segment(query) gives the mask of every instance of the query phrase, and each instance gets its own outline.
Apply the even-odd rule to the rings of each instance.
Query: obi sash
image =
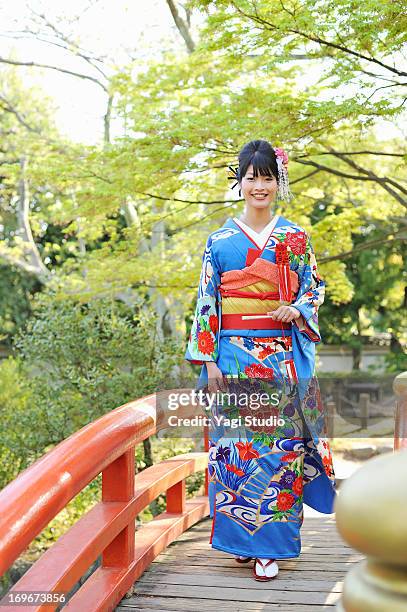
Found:
[[[273,320],[268,314],[283,304],[291,304],[299,288],[298,274],[289,269],[288,262],[283,261],[283,266],[258,257],[253,263],[240,270],[232,270],[225,272],[221,275],[221,284],[219,288],[222,299],[222,311],[221,328],[226,329],[291,329],[291,324]]]

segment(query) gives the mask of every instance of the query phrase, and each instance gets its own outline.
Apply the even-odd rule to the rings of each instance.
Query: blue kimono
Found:
[[[321,399],[315,372],[315,344],[321,340],[318,325],[318,309],[324,298],[325,285],[318,273],[314,252],[308,236],[303,229],[281,216],[276,216],[264,247],[260,248],[238,220],[229,218],[222,227],[209,235],[204,253],[196,309],[185,357],[192,363],[203,364],[197,388],[205,388],[208,380],[205,362],[214,361],[225,376],[232,401],[225,407],[222,401],[211,405],[211,425],[209,439],[209,485],[210,515],[213,519],[210,543],[213,548],[237,555],[275,559],[297,557],[301,550],[300,528],[303,521],[303,502],[323,513],[333,513],[335,480]],[[282,304],[292,304],[302,315],[289,324],[275,321],[268,314]],[[265,394],[270,399],[259,408],[257,399]]]

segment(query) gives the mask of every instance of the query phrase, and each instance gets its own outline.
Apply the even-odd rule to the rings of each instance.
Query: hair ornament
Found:
[[[237,166],[231,166],[229,165],[228,167],[230,170],[232,174],[228,176],[228,180],[233,180],[236,182],[232,185],[231,189],[234,189],[239,183],[239,177],[240,179],[239,172],[239,165]],[[239,196],[241,196],[241,189],[239,189]]]
[[[279,147],[273,147],[276,157],[278,172],[278,187],[276,197],[277,201],[282,200],[289,202],[294,197],[291,191],[290,192],[288,173],[287,169],[288,163],[288,155],[285,150]]]

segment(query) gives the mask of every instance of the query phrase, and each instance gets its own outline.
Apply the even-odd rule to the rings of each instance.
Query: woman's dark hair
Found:
[[[259,139],[257,140],[253,140],[243,146],[239,153],[239,169],[238,173],[240,182],[245,175],[249,166],[253,164],[253,173],[256,178],[258,175],[269,176],[274,176],[278,182],[278,171],[276,155],[273,148],[269,142],[265,140]]]

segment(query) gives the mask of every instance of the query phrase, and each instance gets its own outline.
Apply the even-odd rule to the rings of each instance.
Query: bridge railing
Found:
[[[155,557],[182,533],[209,513],[207,493],[207,452],[183,454],[163,461],[135,474],[135,446],[165,426],[165,401],[160,403],[157,393],[120,406],[76,432],[30,466],[0,492],[0,575],[7,571],[22,552],[61,510],[98,475],[102,472],[102,499],[37,560],[5,596],[13,605],[2,606],[2,610],[16,612],[16,602],[33,602],[20,608],[26,611],[55,610],[59,604],[50,605],[40,599],[36,603],[22,594],[32,593],[67,594],[101,554],[101,564],[64,606],[67,610],[111,611]],[[135,516],[160,494],[166,492],[166,510],[135,531]],[[205,495],[187,500],[185,478],[201,470],[206,470]],[[209,445],[205,434],[205,451]]]
[[[335,506],[337,527],[344,539],[355,549],[363,553],[367,557],[364,561],[353,566],[346,576],[342,598],[337,607],[338,612],[351,612],[355,611],[372,612],[384,611],[401,612],[407,610],[407,523],[406,519],[407,497],[407,371],[395,378],[393,387],[397,398],[395,418],[394,453],[370,459],[341,486],[341,490]]]

